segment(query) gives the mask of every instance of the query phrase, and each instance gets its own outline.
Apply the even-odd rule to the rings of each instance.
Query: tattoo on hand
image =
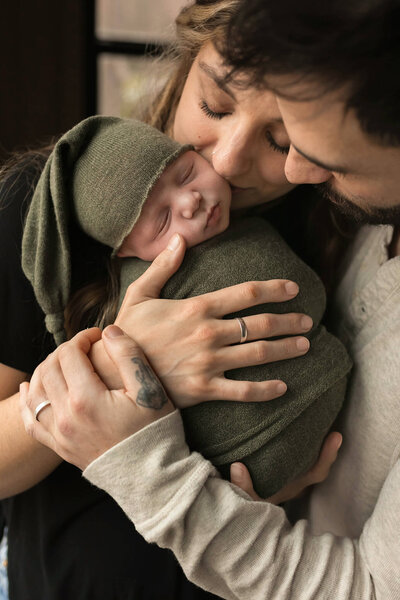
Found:
[[[138,405],[157,410],[160,410],[168,401],[166,393],[158,379],[155,375],[150,367],[139,358],[136,357],[131,359],[134,364],[139,368],[136,371],[136,377],[138,381],[142,386],[138,393],[136,401]]]

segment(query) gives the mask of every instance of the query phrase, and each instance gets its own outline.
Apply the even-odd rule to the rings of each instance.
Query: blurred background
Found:
[[[93,114],[130,116],[134,105],[151,84],[149,73],[153,74],[153,63],[157,60],[158,84],[162,82],[163,73],[169,67],[157,58],[174,36],[173,20],[187,0],[3,0],[0,30],[1,57],[0,62],[1,91],[0,98],[0,159],[12,150],[35,146],[63,133],[83,118]]]

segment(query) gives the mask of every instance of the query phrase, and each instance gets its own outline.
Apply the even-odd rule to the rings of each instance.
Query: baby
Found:
[[[24,230],[22,260],[24,271],[46,316],[46,325],[59,344],[65,337],[63,313],[69,299],[71,280],[71,244],[68,225],[75,219],[87,235],[110,247],[111,261],[121,257],[121,301],[129,284],[146,270],[149,263],[167,244],[173,233],[178,232],[184,236],[189,247],[182,266],[164,287],[161,296],[178,299],[201,294],[249,280],[280,278],[296,280],[300,287],[299,295],[288,303],[258,306],[228,317],[244,316],[261,312],[305,312],[313,318],[314,326],[310,333],[311,349],[306,355],[292,360],[239,369],[225,374],[228,378],[253,380],[282,379],[289,385],[284,397],[264,403],[208,402],[181,411],[189,445],[211,460],[224,476],[229,476],[229,465],[235,461],[245,462],[252,476],[255,488],[262,497],[273,494],[292,478],[309,468],[316,460],[322,442],[342,404],[351,363],[341,343],[327,332],[320,323],[325,307],[325,295],[322,283],[313,271],[298,258],[269,224],[259,218],[248,218],[229,224],[230,187],[192,147],[180,145],[153,128],[138,121],[99,117],[92,117],[79,124],[60,139],[46,165],[34,194]]]

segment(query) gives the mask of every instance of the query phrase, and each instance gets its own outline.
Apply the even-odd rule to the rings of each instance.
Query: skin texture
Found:
[[[144,205],[139,218],[131,232],[125,239],[118,253],[119,257],[136,256],[144,260],[151,261],[166,247],[173,233],[178,233],[183,236],[189,248],[225,231],[229,223],[229,213],[231,201],[231,191],[228,183],[214,171],[208,161],[195,152],[189,150],[168,166],[151,191]]]
[[[311,328],[311,320],[297,314],[275,315],[256,315],[246,318],[250,342],[239,346],[239,329],[236,321],[222,319],[223,312],[230,313],[228,305],[232,297],[232,290],[223,290],[207,296],[178,302],[157,299],[164,282],[180,267],[186,244],[178,237],[176,249],[166,249],[155,260],[142,278],[129,288],[116,323],[139,344],[167,390],[173,390],[173,401],[194,402],[216,398],[237,399],[274,398],[282,395],[277,381],[258,383],[242,382],[229,383],[223,376],[223,372],[239,366],[295,357],[307,351],[298,347],[299,342],[307,343],[301,335]],[[211,44],[204,48],[192,68],[174,120],[174,135],[179,142],[190,142],[211,163],[217,173],[226,177],[233,186],[233,207],[248,206],[275,198],[292,188],[284,175],[285,147],[289,142],[281,121],[276,101],[270,93],[252,90],[234,90],[236,101],[220,87],[204,68],[199,69],[198,60],[212,68],[213,74],[221,69],[221,59]],[[277,282],[250,282],[237,287],[234,294],[243,307],[263,302],[272,289],[283,300],[290,298]],[[24,451],[25,465],[29,464],[32,450],[38,447],[37,442],[20,432],[7,447],[0,463],[0,482],[4,476],[2,464],[7,465],[7,473],[14,474],[20,464],[18,447]],[[104,381],[118,389],[119,375],[103,346],[103,341],[96,341],[88,351],[94,367]],[[199,106],[204,99],[218,115],[207,115]],[[40,415],[41,421],[53,412],[49,406]],[[37,470],[37,482],[55,467],[49,467],[46,473]],[[36,471],[31,468],[29,485],[33,484]],[[263,338],[282,336],[279,340],[267,341]],[[306,484],[315,483],[312,473]],[[13,403],[15,420],[20,418]],[[0,423],[2,423],[2,407],[0,402]],[[15,491],[12,480],[7,483]]]
[[[212,44],[208,43],[200,51],[194,62],[187,79],[176,114],[172,136],[181,143],[191,143],[200,154],[210,161],[216,172],[228,180],[233,188],[232,208],[240,208],[266,202],[281,196],[294,187],[288,181],[284,172],[285,159],[289,144],[289,140],[283,124],[275,96],[269,91],[250,89],[241,89],[234,85],[226,87],[220,82],[227,70],[222,66],[222,59]]]
[[[352,216],[362,222],[374,224],[385,223],[400,226],[400,207],[398,193],[400,179],[398,166],[400,161],[400,149],[396,147],[386,147],[366,134],[361,128],[354,110],[346,111],[342,93],[329,94],[310,101],[295,102],[279,97],[277,101],[291,144],[285,165],[285,172],[288,180],[294,183],[304,183],[325,184],[324,189],[328,198],[336,203]],[[307,89],[292,86],[284,90],[291,95],[303,96],[307,93]],[[278,80],[273,82],[279,87],[283,85],[283,81]]]

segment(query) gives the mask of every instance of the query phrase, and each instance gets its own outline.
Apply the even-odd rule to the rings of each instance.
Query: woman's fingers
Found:
[[[304,337],[290,337],[273,341],[261,340],[240,345],[229,346],[221,350],[216,353],[216,360],[221,367],[222,371],[262,364],[293,358],[304,355],[309,350],[310,344],[309,340]]]
[[[247,468],[241,463],[234,463],[231,465],[230,472],[231,482],[240,488],[248,494],[253,500],[258,501],[262,500],[256,493],[253,487],[252,480]]]
[[[306,478],[306,485],[310,485],[322,482],[326,479],[329,474],[330,470],[336,459],[343,440],[342,435],[338,432],[331,432],[326,438],[323,445],[318,459],[314,466],[310,469],[304,477]]]
[[[299,289],[297,284],[288,280],[271,280],[267,281],[254,281],[243,283],[220,290],[199,296],[190,300],[200,303],[205,309],[206,314],[216,317],[220,317],[257,305],[272,302],[280,302],[287,301],[295,297],[298,293]]]
[[[313,467],[306,473],[296,478],[291,481],[274,495],[269,497],[265,501],[277,505],[297,497],[308,487],[321,482],[325,480],[329,474],[331,467],[335,461],[342,442],[342,437],[340,433],[336,432],[332,432],[327,437],[324,442],[319,458]],[[231,482],[250,495],[253,500],[262,500],[254,490],[251,477],[245,465],[241,463],[233,463],[231,466]]]
[[[304,474],[296,478],[285,486],[274,495],[267,499],[268,502],[275,504],[280,504],[289,500],[299,497],[309,486],[320,483],[328,477],[330,470],[335,461],[342,442],[342,437],[340,433],[336,432],[332,432],[327,437],[324,442],[323,446],[318,459],[314,466]]]
[[[19,402],[20,406],[21,414],[26,432],[40,443],[54,450],[54,440],[52,434],[47,430],[47,426],[42,424],[41,419],[52,420],[52,415],[49,415],[51,406],[41,412],[38,419],[35,418],[35,414],[29,407],[31,403],[31,399],[29,399],[30,390],[30,386],[28,382],[23,382],[20,386],[20,398]],[[41,401],[47,400],[47,396],[43,395],[38,399]],[[37,404],[38,398],[35,398]],[[45,414],[47,411],[47,417]]]
[[[261,314],[243,317],[248,332],[247,341],[286,335],[293,335],[307,332],[312,328],[313,322],[309,316],[298,313],[277,314],[269,313],[263,313]],[[237,318],[221,320],[221,328],[223,328],[220,337],[221,342],[228,344],[239,344],[241,331]]]
[[[173,235],[166,249],[159,254],[142,276],[130,285],[128,289],[121,307],[122,312],[126,304],[130,305],[139,303],[152,298],[158,298],[163,287],[173,274],[177,271],[181,264],[184,257],[186,245],[184,239],[178,234]]]
[[[287,390],[286,384],[280,380],[268,380],[260,382],[242,381],[232,380],[221,377],[216,380],[211,386],[210,393],[198,402],[213,400],[220,400],[246,402],[259,402],[271,400],[283,395]]]

